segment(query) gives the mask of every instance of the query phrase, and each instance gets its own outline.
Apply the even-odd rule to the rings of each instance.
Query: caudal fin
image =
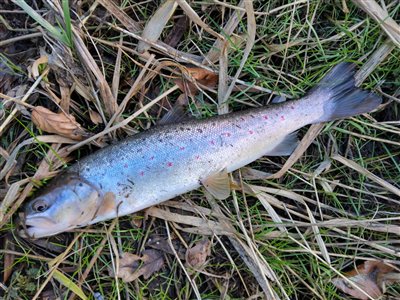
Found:
[[[333,68],[320,82],[316,88],[311,93],[317,93],[326,98],[324,106],[324,114],[318,121],[322,122],[329,121],[357,115],[369,112],[376,108],[382,101],[381,97],[373,93],[362,90],[356,87],[354,75],[355,71],[355,65],[351,63],[340,63]]]

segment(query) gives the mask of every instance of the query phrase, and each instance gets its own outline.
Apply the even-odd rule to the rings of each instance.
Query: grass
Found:
[[[47,21],[23,0],[19,0],[14,2],[19,6],[41,26],[54,36],[58,41],[62,42],[68,46],[72,48],[72,41],[71,20],[69,10],[68,0],[62,0],[62,8],[65,25],[64,29],[59,23],[58,26],[54,26]]]
[[[8,28],[34,30],[39,23],[44,29],[43,36],[25,37],[23,31],[7,31],[1,50],[0,95],[0,166],[3,170],[16,147],[30,138],[42,135],[18,101],[24,97],[15,91],[23,85],[32,86],[33,81],[28,78],[29,66],[40,57],[40,47],[52,58],[61,57],[61,62],[50,61],[46,81],[36,78],[37,84],[34,95],[24,100],[27,104],[46,107],[55,112],[61,107],[93,134],[98,134],[97,143],[86,141],[62,145],[57,137],[45,143],[31,143],[22,148],[0,182],[0,199],[12,199],[7,207],[0,206],[1,236],[0,269],[10,269],[0,284],[0,299],[39,299],[39,290],[53,298],[76,299],[71,289],[80,289],[87,299],[129,299],[192,299],[199,297],[206,299],[272,299],[265,291],[269,288],[274,291],[276,299],[342,299],[346,296],[331,283],[331,279],[367,260],[378,259],[398,267],[399,203],[400,162],[399,143],[400,48],[393,46],[381,26],[351,2],[346,2],[348,13],[340,1],[253,1],[256,28],[248,28],[248,8],[237,8],[239,1],[191,2],[191,7],[212,30],[230,38],[227,56],[203,63],[202,59],[213,49],[216,38],[192,17],[181,38],[171,47],[180,51],[177,55],[155,40],[149,52],[155,56],[142,80],[143,86],[133,93],[124,110],[117,114],[106,91],[100,85],[117,86],[117,104],[121,103],[149,59],[146,54],[135,52],[140,32],[125,33],[127,22],[143,28],[160,4],[153,1],[125,1],[115,10],[106,10],[101,3],[83,2],[79,4],[59,1],[54,11],[39,1],[36,7],[19,0],[22,5],[2,4]],[[374,113],[324,124],[321,131],[282,177],[251,179],[243,173],[238,182],[258,191],[257,197],[239,190],[227,200],[215,201],[201,189],[183,195],[157,208],[38,241],[25,240],[15,234],[18,211],[47,180],[63,168],[62,158],[79,159],[95,151],[98,147],[154,126],[182,92],[176,90],[125,124],[121,123],[175,85],[171,78],[182,75],[172,63],[184,65],[187,60],[219,72],[221,62],[227,63],[226,75],[232,79],[241,66],[250,29],[255,29],[255,41],[238,77],[240,89],[234,89],[229,98],[229,109],[235,111],[267,104],[278,94],[296,99],[305,95],[333,65],[343,61],[355,62],[368,75],[365,79],[360,75],[361,87],[384,95],[384,104]],[[150,276],[127,283],[113,276],[122,251],[142,255],[144,249],[155,249],[163,253],[164,267]],[[189,102],[188,111],[199,119],[218,114],[219,95],[216,89],[202,91]],[[186,262],[185,251],[206,236],[211,240],[211,252],[203,266],[193,270]],[[287,161],[287,157],[264,157],[248,166],[262,172],[277,173]],[[176,19],[185,14],[179,7],[161,33],[159,41],[164,41],[175,28]],[[386,9],[395,21],[400,21],[400,6],[394,1],[386,1]],[[206,222],[201,225],[187,225],[188,217],[217,222],[211,230]],[[96,125],[90,120],[89,109],[103,116],[106,123]],[[394,299],[400,297],[399,283],[387,288],[386,294]],[[75,31],[79,32],[90,56],[83,56]],[[232,34],[221,32],[231,16],[234,24]],[[49,267],[49,261],[64,253],[56,269]],[[63,275],[61,282],[51,277],[55,270]],[[91,58],[100,70],[97,74],[89,66]],[[103,133],[104,128],[117,125],[110,134]],[[172,222],[167,215],[172,212],[180,217]],[[374,55],[383,49],[385,58],[377,59]],[[299,134],[303,138],[309,130],[304,127]],[[128,21],[120,17],[121,11],[128,15]],[[18,42],[6,42],[18,35]],[[120,54],[121,68],[115,62]],[[113,116],[117,122],[107,124]],[[227,231],[233,234],[212,234]],[[162,62],[166,67],[156,69]],[[12,194],[14,184],[18,192]],[[260,90],[273,90],[272,94]],[[244,10],[243,19],[238,15]]]

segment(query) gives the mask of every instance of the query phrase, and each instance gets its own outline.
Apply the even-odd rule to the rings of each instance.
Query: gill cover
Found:
[[[56,181],[52,182],[43,194],[34,199],[27,204],[25,211],[24,229],[27,236],[34,238],[53,235],[67,230],[86,225],[95,217],[97,208],[101,200],[101,196],[98,190],[94,185],[75,174],[65,174],[59,176]]]

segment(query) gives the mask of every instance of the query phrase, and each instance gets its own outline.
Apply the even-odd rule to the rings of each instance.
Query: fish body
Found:
[[[306,125],[314,123],[328,121],[371,111],[381,103],[381,98],[354,87],[353,68],[351,64],[343,63],[336,66],[309,95],[301,99],[205,119],[158,126],[102,149],[71,166],[66,173],[60,175],[45,193],[28,203],[25,214],[26,234],[32,237],[42,237],[135,212],[198,188],[203,184],[216,198],[226,198],[229,194],[229,182],[228,173],[246,165],[264,155],[289,155],[297,145],[295,131]]]

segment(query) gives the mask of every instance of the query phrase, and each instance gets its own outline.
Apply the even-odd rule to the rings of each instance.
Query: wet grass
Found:
[[[181,91],[175,91],[123,126],[108,134],[103,131],[109,125],[117,125],[160,95],[175,86],[173,78],[182,76],[175,64],[185,65],[188,58],[198,65],[220,72],[220,62],[227,62],[228,85],[240,67],[248,37],[247,8],[236,8],[239,2],[223,3],[190,2],[191,7],[212,30],[230,38],[227,56],[201,62],[212,50],[216,38],[191,16],[183,36],[171,47],[182,52],[162,51],[162,44],[153,44],[148,53],[155,55],[143,80],[143,86],[134,92],[115,123],[107,124],[114,114],[106,111],[107,98],[100,92],[99,83],[104,83],[117,93],[117,104],[121,103],[149,59],[149,55],[135,51],[139,40],[117,29],[127,29],[115,12],[93,2],[71,3],[68,12],[66,0],[51,9],[39,1],[33,9],[54,28],[62,26],[63,38],[44,30],[42,36],[23,39],[30,31],[13,31],[0,22],[2,37],[0,67],[0,167],[5,173],[0,182],[1,229],[0,269],[5,269],[0,286],[1,299],[55,299],[76,299],[71,282],[90,299],[193,299],[197,297],[208,299],[272,299],[265,290],[274,290],[276,299],[342,299],[346,296],[331,283],[332,278],[366,260],[375,259],[388,262],[398,267],[400,179],[399,139],[400,131],[400,48],[393,46],[381,27],[351,2],[307,1],[253,1],[256,29],[255,42],[238,78],[237,87],[229,97],[229,110],[234,111],[267,104],[278,94],[295,99],[304,96],[332,66],[344,61],[357,63],[361,87],[383,95],[384,103],[373,113],[342,120],[326,123],[311,144],[281,178],[252,180],[245,176],[234,175],[239,184],[249,184],[260,190],[257,197],[238,190],[227,200],[215,201],[201,189],[176,198],[178,206],[171,202],[156,207],[165,212],[179,214],[176,220],[154,216],[154,211],[147,211],[59,235],[50,239],[26,240],[16,234],[18,211],[47,181],[63,168],[65,158],[69,163],[90,154],[105,145],[153,126],[173,106]],[[31,108],[19,102],[38,78],[31,75],[33,64],[41,56],[48,56],[50,61],[37,67],[41,73],[49,66],[50,71],[24,103],[35,106],[44,106],[55,112],[61,107],[91,133],[100,135],[95,142],[83,142],[73,151],[57,137],[44,142],[33,141],[18,150],[18,146],[33,137],[38,139],[45,134],[31,122]],[[142,255],[146,249],[156,249],[163,257],[164,267],[145,278],[141,276],[132,282],[126,282],[114,276],[124,252]],[[198,119],[218,115],[218,93],[215,87],[189,98],[188,111]],[[161,4],[153,1],[124,1],[116,10],[126,12],[133,24],[143,28]],[[3,4],[2,18],[11,28],[36,30],[37,23],[16,6]],[[187,264],[186,251],[206,236],[211,242],[210,252],[203,267],[193,268]],[[283,157],[264,157],[249,166],[254,169],[270,173],[278,172],[289,158]],[[158,41],[164,41],[175,30],[177,18],[186,13],[179,7],[163,31]],[[183,225],[187,216],[217,222],[216,227]],[[79,31],[90,56],[85,58],[77,49],[72,27]],[[232,34],[223,33],[222,28],[230,18],[244,10],[244,17],[236,22]],[[400,5],[386,0],[387,11],[394,20],[400,21]],[[388,287],[386,294],[394,299],[400,296],[399,284]],[[104,77],[96,77],[86,64],[92,58]],[[103,123],[95,124],[88,111],[104,116]],[[54,261],[58,271],[67,276],[62,281],[54,276]],[[234,231],[231,236],[210,232],[223,229]],[[298,134],[302,139],[310,128],[303,128]],[[17,43],[6,41],[19,36]],[[120,68],[116,62],[120,54]]]

